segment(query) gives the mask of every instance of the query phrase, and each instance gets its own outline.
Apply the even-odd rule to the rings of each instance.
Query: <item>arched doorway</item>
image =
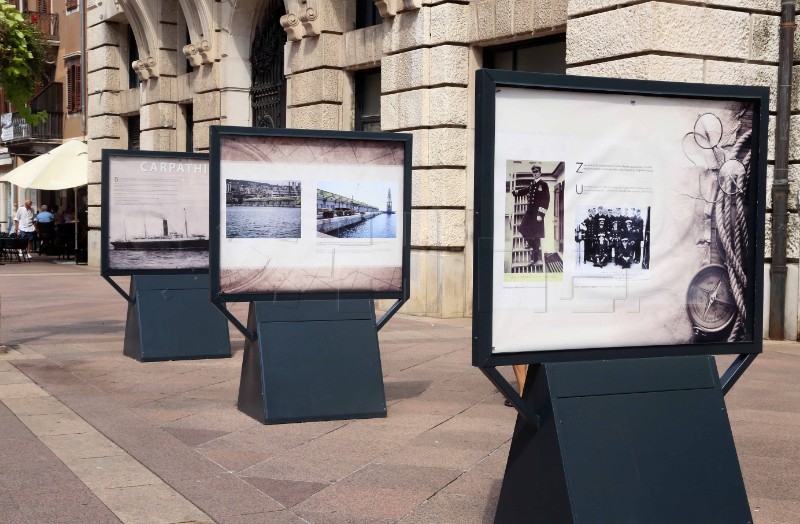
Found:
[[[286,99],[286,80],[283,72],[284,58],[284,45],[286,41],[286,34],[280,23],[280,18],[285,12],[283,0],[267,0],[262,17],[255,33],[251,50],[251,61],[252,69],[251,86],[252,122],[253,127],[281,128],[285,127]]]

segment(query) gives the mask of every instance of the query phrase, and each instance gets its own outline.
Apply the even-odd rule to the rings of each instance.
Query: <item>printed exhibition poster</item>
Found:
[[[297,137],[248,136],[222,135],[220,145],[220,203],[221,208],[220,291],[227,294],[402,291],[404,143],[395,141],[332,139]]]
[[[132,274],[139,270],[162,270],[207,269],[209,257],[209,161],[192,158],[125,156],[111,156],[109,157],[108,190],[109,200],[108,223],[108,269]]]
[[[496,94],[494,184],[493,310],[492,343],[494,353],[697,343],[724,340],[752,340],[752,303],[747,298],[754,268],[746,266],[753,249],[753,212],[748,206],[756,178],[752,164],[754,108],[738,101],[719,101],[636,95],[587,93],[501,87]]]

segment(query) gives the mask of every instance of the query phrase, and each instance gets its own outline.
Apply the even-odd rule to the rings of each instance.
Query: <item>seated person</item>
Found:
[[[75,222],[75,216],[74,211],[72,206],[68,206],[64,213],[62,217],[63,223],[70,223]]]
[[[52,223],[54,220],[54,215],[48,211],[48,207],[46,204],[42,204],[40,212],[36,216],[34,220],[38,223]]]
[[[633,245],[627,237],[623,237],[620,243],[620,246],[617,250],[615,263],[625,269],[630,268],[634,260],[634,252]]]

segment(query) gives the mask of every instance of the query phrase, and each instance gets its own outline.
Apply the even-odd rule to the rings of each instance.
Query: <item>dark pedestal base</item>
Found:
[[[255,302],[250,305],[247,329],[258,334],[255,342],[246,341],[238,402],[238,409],[265,424],[326,420],[386,417],[386,405],[373,304],[373,300],[308,300],[285,302]]]
[[[144,275],[132,276],[129,295],[135,300],[128,307],[124,349],[124,355],[139,361],[175,360],[231,357],[228,323],[209,300],[209,275]]]
[[[541,416],[541,429],[536,433],[518,417],[495,519],[495,523],[578,524],[748,524],[752,519],[713,357],[701,356],[544,364],[530,367],[524,398]]]

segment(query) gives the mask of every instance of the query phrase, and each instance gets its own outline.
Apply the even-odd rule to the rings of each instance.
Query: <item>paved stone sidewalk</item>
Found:
[[[389,417],[382,419],[263,426],[235,409],[244,340],[232,329],[232,359],[141,364],[122,356],[126,304],[92,268],[38,262],[0,266],[0,344],[11,348],[0,356],[0,514],[3,522],[180,522],[191,521],[291,523],[491,523],[516,416],[486,379],[470,365],[470,320],[438,320],[396,316],[380,335]],[[800,344],[771,344],[726,399],[755,521],[759,524],[798,522],[800,502]],[[237,304],[236,313],[244,320],[247,308]]]

